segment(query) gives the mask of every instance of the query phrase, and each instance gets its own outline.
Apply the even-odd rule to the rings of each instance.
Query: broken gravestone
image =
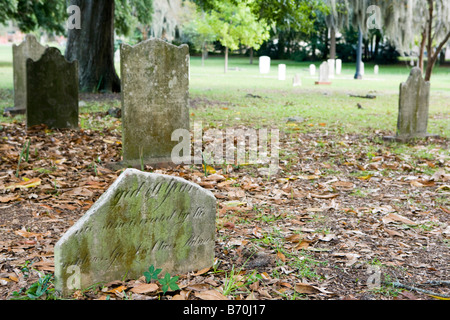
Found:
[[[26,35],[25,39],[20,45],[13,45],[13,70],[14,92],[14,108],[9,108],[4,112],[9,112],[11,115],[24,114],[26,113],[27,89],[26,88],[26,63],[29,58],[35,61],[40,59],[47,47],[41,45],[33,35]]]
[[[123,136],[123,166],[139,167],[143,164],[171,164],[171,152],[178,142],[171,139],[173,132],[179,129],[190,130],[190,124],[188,104],[189,92],[189,46],[183,45],[178,47],[159,39],[151,39],[132,46],[122,44],[121,51],[122,100]]]
[[[26,101],[27,111],[27,128],[37,125],[45,125],[51,128],[64,129],[77,129],[79,112],[78,103],[78,61],[68,62],[57,48],[50,47],[46,49],[44,53],[39,60],[35,61],[28,59],[26,66],[26,79],[27,97]]]
[[[97,283],[108,282],[124,278],[137,280],[151,266],[163,269],[163,273],[178,274],[199,270],[211,266],[214,258],[215,236],[216,201],[212,193],[193,183],[177,177],[142,172],[135,169],[127,169],[119,177],[82,218],[65,233],[55,246],[55,278],[57,290],[66,296],[79,289],[86,288]]]

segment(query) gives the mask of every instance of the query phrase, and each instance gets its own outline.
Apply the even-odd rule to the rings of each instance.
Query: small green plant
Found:
[[[31,285],[24,293],[22,293],[23,289],[18,292],[14,291],[12,300],[39,300],[45,298],[49,300],[55,299],[54,293],[55,289],[51,287],[53,279],[53,275],[49,274],[44,276],[40,276],[39,280]]]
[[[162,286],[164,296],[169,289],[169,288],[173,290],[173,291],[180,290],[179,286],[178,286],[177,282],[179,278],[178,276],[172,277],[171,276],[169,273],[166,273],[163,279],[160,279],[159,281]]]
[[[27,141],[23,147],[21,152],[19,156],[17,169],[16,172],[16,177],[19,177],[20,166],[23,159],[26,162],[30,161],[29,160],[29,156],[30,142],[31,144],[30,140],[27,140]]]
[[[161,269],[155,269],[155,267],[153,265],[149,267],[149,271],[145,272],[144,273],[145,278],[147,283],[153,282],[153,280],[157,280],[158,278],[159,273],[163,270]]]

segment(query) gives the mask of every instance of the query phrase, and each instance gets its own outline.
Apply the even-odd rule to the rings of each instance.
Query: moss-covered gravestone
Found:
[[[124,279],[138,279],[151,266],[163,269],[163,273],[168,272],[173,275],[202,269],[212,265],[214,257],[215,233],[216,201],[212,193],[195,184],[177,177],[146,173],[133,169],[127,169],[80,220],[57,242],[55,249],[55,277],[57,289],[66,295],[78,289],[86,288],[97,283]]]
[[[406,82],[400,85],[399,110],[397,129],[397,139],[406,140],[413,138],[422,138],[428,135],[427,131],[429,107],[430,83],[424,80],[420,68],[417,67],[412,69]]]
[[[26,65],[26,79],[27,97],[26,101],[27,111],[27,127],[38,125],[46,125],[51,128],[64,129],[74,129],[78,128],[78,118],[79,114],[78,105],[78,61],[68,62],[57,48],[50,47],[46,49],[44,53],[39,60],[35,61],[28,59]]]
[[[122,44],[121,49],[122,101],[123,141],[123,159],[122,166],[127,167],[140,167],[142,163],[149,164],[158,164],[171,163],[172,149],[180,142],[171,140],[175,130],[181,129],[190,130],[188,105],[189,91],[189,49],[188,45],[175,46],[160,39],[151,39],[132,46]]]
[[[27,89],[26,88],[26,63],[29,58],[35,61],[40,59],[47,47],[40,44],[33,35],[26,35],[25,39],[20,45],[13,45],[13,68],[14,90],[14,108],[8,110],[12,115],[17,114],[25,114],[26,112]]]

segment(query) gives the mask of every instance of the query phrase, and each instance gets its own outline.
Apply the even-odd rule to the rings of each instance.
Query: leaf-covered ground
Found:
[[[163,293],[159,282],[147,284],[144,276],[139,279],[118,279],[110,283],[97,285],[75,293],[73,299],[185,299],[194,300],[225,299],[242,300],[307,299],[318,300],[341,299],[443,299],[450,295],[450,157],[448,151],[449,140],[441,138],[418,141],[413,145],[383,142],[383,132],[349,135],[323,129],[324,124],[309,124],[295,121],[286,124],[280,131],[280,174],[269,177],[263,167],[230,165],[204,169],[200,165],[155,170],[147,166],[145,170],[183,177],[211,190],[218,200],[215,262],[212,268],[179,275],[178,290]],[[101,123],[104,129],[71,131],[58,131],[41,128],[27,132],[22,122],[0,123],[0,299],[24,298],[30,292],[36,294],[37,283],[43,290],[38,298],[42,299],[53,293],[53,247],[65,231],[83,215],[120,174],[107,168],[106,163],[120,161],[121,149],[121,121],[102,112],[82,115],[83,122]],[[50,281],[44,284],[45,274]]]

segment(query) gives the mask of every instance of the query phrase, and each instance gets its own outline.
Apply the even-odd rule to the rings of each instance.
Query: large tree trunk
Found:
[[[362,79],[361,70],[362,55],[362,51],[363,35],[361,29],[359,29],[358,42],[357,52],[356,63],[356,72],[354,78],[355,79],[360,80],[358,79]]]
[[[78,60],[79,66],[79,83],[81,92],[120,92],[120,80],[116,72],[114,62],[114,1],[110,0],[71,0],[69,4],[79,6],[81,10],[81,29],[73,29],[68,31],[68,39],[66,53],[66,59],[70,61],[74,60]]]
[[[331,27],[330,32],[330,59],[336,59],[336,29],[333,27]]]
[[[225,62],[224,73],[227,73],[228,71],[228,54],[229,50],[228,47],[225,47]]]

